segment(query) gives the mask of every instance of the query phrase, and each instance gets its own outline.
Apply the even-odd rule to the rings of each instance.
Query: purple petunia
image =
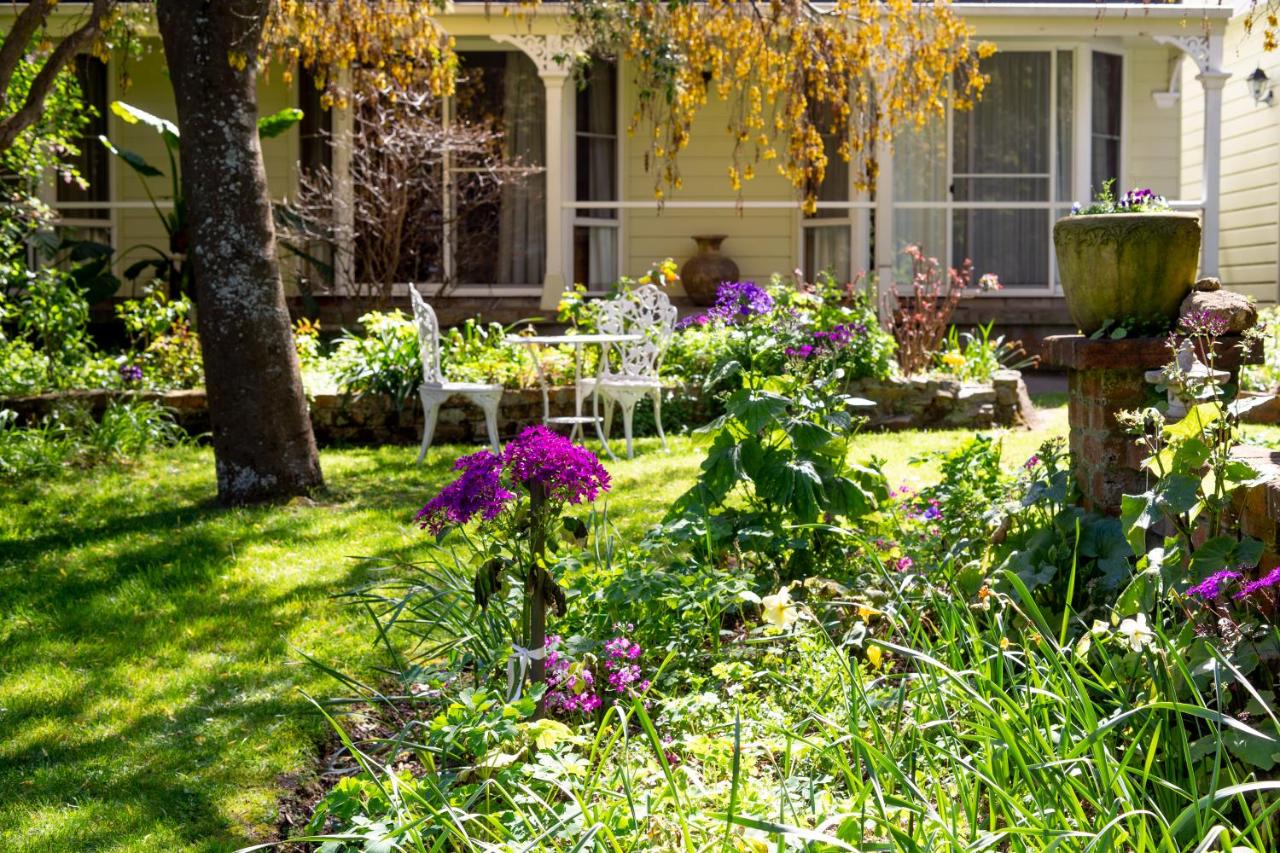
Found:
[[[1186,590],[1187,595],[1207,601],[1215,600],[1224,594],[1224,586],[1241,578],[1242,574],[1237,571],[1223,570],[1211,574],[1199,583]]]
[[[513,480],[528,486],[538,484],[544,489],[548,498],[573,504],[595,500],[600,493],[609,489],[611,477],[594,454],[541,425],[527,427],[507,446],[502,461]]]
[[[718,287],[715,302],[708,314],[725,322],[732,322],[736,319],[767,314],[774,308],[774,300],[766,290],[753,282],[723,282]]]
[[[464,524],[478,514],[487,522],[496,518],[510,501],[517,497],[501,485],[502,460],[490,451],[486,450],[457,459],[454,468],[463,472],[457,479],[445,487],[417,513],[415,520],[434,535],[438,534],[449,524]]]

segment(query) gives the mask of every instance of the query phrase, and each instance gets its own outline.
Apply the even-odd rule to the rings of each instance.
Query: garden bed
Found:
[[[872,429],[894,429],[1014,426],[1030,426],[1035,412],[1020,374],[1016,371],[999,371],[991,383],[971,383],[943,377],[919,377],[857,380],[849,386],[849,393],[877,403],[867,414]],[[310,400],[313,426],[319,444],[411,445],[421,441],[422,414],[420,405],[412,398],[401,410],[387,397],[376,395],[315,394]],[[99,415],[112,400],[154,401],[170,409],[179,425],[190,434],[198,435],[210,429],[205,395],[202,389],[171,391],[78,390],[0,399],[0,408],[16,411],[20,424],[35,424],[62,405],[80,405]],[[483,443],[487,441],[482,410],[454,397],[440,409],[435,440],[442,443]],[[499,432],[504,438],[515,435],[522,427],[542,421],[542,393],[536,389],[507,389],[499,410]],[[695,386],[668,391],[668,400],[684,400],[679,412],[667,401],[667,428],[694,427],[711,419],[711,408]],[[568,386],[552,388],[548,395],[552,416],[573,414],[573,388]],[[649,406],[642,402],[636,411],[644,412]]]

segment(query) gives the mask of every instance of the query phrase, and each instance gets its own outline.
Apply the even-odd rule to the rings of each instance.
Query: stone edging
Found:
[[[848,393],[874,401],[877,407],[867,413],[872,429],[883,429],[1030,426],[1034,420],[1034,408],[1018,371],[999,371],[991,385],[933,377],[893,378],[885,381],[859,380],[849,384]],[[389,398],[378,396],[355,397],[321,393],[310,398],[311,417],[319,444],[416,444],[421,440],[422,414],[415,395],[399,410]],[[92,390],[59,392],[22,397],[0,398],[0,407],[15,410],[22,425],[37,422],[61,404],[71,402],[86,406],[97,415],[115,399],[153,400],[171,409],[180,425],[192,435],[209,432],[209,419],[203,389],[164,392]],[[442,443],[482,443],[486,442],[482,410],[453,397],[440,410],[435,439]],[[499,410],[499,431],[505,439],[524,426],[542,421],[543,397],[538,389],[507,389]],[[548,391],[551,415],[571,413],[574,389],[559,386]],[[711,414],[693,387],[668,392],[685,394],[693,404],[691,420],[708,421]]]

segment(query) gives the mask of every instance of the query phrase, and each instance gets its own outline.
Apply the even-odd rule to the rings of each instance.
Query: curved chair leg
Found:
[[[615,402],[613,398],[606,393],[604,395],[603,432],[606,437],[611,436],[611,431]]]
[[[501,454],[501,447],[499,442],[498,433],[497,417],[500,399],[490,397],[480,401],[485,415],[487,432],[494,454]]]
[[[619,401],[622,408],[623,420],[623,424],[627,458],[632,459],[634,455],[633,452],[633,442],[632,429],[634,409],[637,401],[630,398]]]
[[[664,452],[670,452],[666,441],[661,418],[661,402],[662,392],[661,388],[654,388],[651,393],[653,401],[653,406],[656,430],[658,434]]]
[[[420,452],[415,464],[420,464],[426,456],[432,441],[436,424],[440,401],[423,393],[422,398],[424,413],[424,429]]]

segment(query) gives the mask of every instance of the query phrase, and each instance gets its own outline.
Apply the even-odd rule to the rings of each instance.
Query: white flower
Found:
[[[1140,652],[1154,640],[1154,634],[1147,624],[1145,614],[1138,613],[1135,617],[1122,620],[1119,627],[1118,632],[1133,652]]]
[[[762,615],[765,622],[778,629],[785,630],[798,619],[798,613],[792,601],[787,587],[782,587],[776,594],[763,597],[762,602]]]

